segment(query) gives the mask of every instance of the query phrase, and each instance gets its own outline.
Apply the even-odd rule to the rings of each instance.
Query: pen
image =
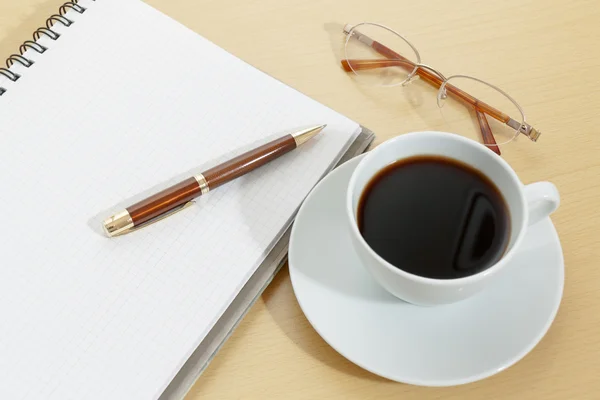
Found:
[[[313,137],[324,129],[327,125],[319,125],[290,133],[231,159],[214,167],[186,179],[149,197],[134,204],[106,219],[102,224],[107,237],[112,237],[128,233],[164,218],[192,204],[194,198],[203,195],[227,182],[243,175],[295,149]]]

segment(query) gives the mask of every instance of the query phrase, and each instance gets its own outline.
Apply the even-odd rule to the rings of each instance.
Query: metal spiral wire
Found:
[[[18,54],[12,54],[6,60],[6,67],[0,67],[0,75],[3,75],[13,82],[15,82],[22,76],[10,70],[10,67],[16,62],[29,69],[35,62],[28,58],[24,57],[24,53],[30,49],[35,51],[40,54],[44,53],[48,48],[42,45],[37,42],[42,35],[46,36],[55,41],[60,38],[60,34],[51,29],[55,23],[60,23],[66,27],[70,26],[75,22],[64,16],[70,9],[80,14],[82,14],[88,9],[78,4],[78,0],[74,0],[66,2],[60,6],[58,14],[54,14],[47,18],[44,27],[41,27],[34,31],[33,36],[33,40],[27,40],[20,45]],[[0,96],[8,90],[0,86]]]

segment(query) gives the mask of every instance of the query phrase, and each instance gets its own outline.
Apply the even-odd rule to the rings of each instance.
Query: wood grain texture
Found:
[[[545,180],[555,182],[561,194],[561,206],[552,218],[562,241],[566,267],[564,299],[554,324],[539,345],[516,365],[486,380],[453,388],[422,388],[387,381],[362,370],[331,349],[310,326],[297,305],[285,268],[276,278],[189,393],[186,400],[239,399],[401,399],[405,400],[546,399],[597,399],[600,388],[600,270],[598,266],[600,258],[600,136],[598,132],[600,88],[595,77],[599,76],[600,5],[593,0],[521,1],[486,2],[466,0],[417,2],[305,0],[255,0],[251,1],[217,0],[146,0],[150,4],[249,63],[377,132],[377,142],[411,131],[444,128],[432,91],[422,84],[409,90],[365,87],[356,83],[340,66],[344,24],[371,21],[382,23],[403,32],[418,48],[425,62],[448,74],[465,73],[495,84],[514,96],[525,109],[528,120],[544,133],[537,144],[521,139],[502,150],[502,155],[515,169],[524,183]],[[53,0],[0,0],[0,56],[7,57],[52,13],[56,12],[61,2]],[[477,127],[471,115],[464,120]]]
[[[227,182],[245,174],[252,170],[270,162],[271,161],[296,148],[296,143],[292,135],[286,135],[276,139],[224,162],[203,172],[203,174],[211,191],[216,188]]]
[[[179,182],[128,207],[127,210],[135,225],[138,226],[168,211],[185,204],[200,195],[201,189],[197,180],[192,177]]]

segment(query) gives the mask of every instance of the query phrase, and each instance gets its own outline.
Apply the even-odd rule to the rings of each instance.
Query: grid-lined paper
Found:
[[[36,62],[29,70],[16,64],[12,69],[23,76],[15,84],[0,76],[0,86],[7,90],[0,98],[0,208],[2,212],[0,283],[0,399],[156,399],[275,243],[314,184],[338,160],[359,130],[359,125],[242,62],[176,22],[137,0],[82,0],[78,3],[88,9],[84,14],[68,13],[75,22],[71,27],[54,26],[61,36],[56,42],[44,36],[39,42],[49,48],[42,56],[30,51],[25,55]],[[200,198],[195,206],[136,233],[112,239],[103,236],[101,220],[132,202],[231,156],[295,128],[327,122],[326,131],[297,150]]]

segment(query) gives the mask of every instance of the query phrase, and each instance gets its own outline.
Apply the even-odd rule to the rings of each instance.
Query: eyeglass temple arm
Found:
[[[368,70],[397,66],[411,72],[415,69],[416,64],[400,56],[398,59],[376,60],[367,59],[363,60],[345,59],[341,61],[342,66],[346,72]],[[476,108],[502,122],[506,123],[510,120],[509,116],[490,106],[485,103],[480,101],[463,91],[448,83],[445,87],[447,92],[467,104]],[[439,89],[443,82],[441,78],[429,71],[423,68],[418,68],[416,72],[418,76]]]
[[[414,71],[415,64],[406,59],[402,60],[391,60],[343,60],[342,65],[346,71],[357,70],[366,70],[394,66],[398,66],[410,72]],[[499,155],[501,154],[494,137],[490,126],[484,113],[477,108],[473,106],[473,108],[477,115],[477,118],[484,142],[488,147]],[[437,87],[441,86],[434,82],[430,82]],[[467,107],[471,108],[471,104],[466,104],[462,102]],[[426,76],[423,80],[429,80]]]
[[[342,66],[346,71],[357,70],[365,70],[395,66],[399,66],[410,72],[415,69],[416,64],[378,42],[355,30],[352,33],[358,41],[372,48],[380,54],[389,59],[387,60],[342,60]],[[493,117],[504,123],[506,123],[511,117],[478,100],[452,85],[448,83],[445,87],[447,91],[453,94],[464,102],[478,108],[478,103],[489,110],[482,109],[482,111],[488,113]],[[431,71],[419,67],[415,73],[421,78],[439,89],[443,83],[442,79]],[[344,29],[346,34],[351,33],[347,25]]]
[[[356,31],[352,31],[358,40],[371,47],[380,54],[388,58],[388,60],[353,60],[345,59],[341,61],[343,67],[345,71],[372,69],[393,66],[399,66],[412,72],[416,66],[413,62],[409,60],[378,42]],[[507,115],[483,102],[482,102],[451,84],[445,84],[445,90],[456,98],[482,112],[489,115],[528,136],[532,141],[536,141],[540,137],[540,132],[526,123],[522,125]],[[443,84],[442,79],[431,71],[423,68],[418,68],[416,72],[419,77],[438,88]],[[346,26],[343,30],[347,35],[350,31]]]
[[[415,64],[405,59],[404,60],[398,59],[393,60],[387,59],[389,60],[342,60],[342,65],[346,71],[357,70],[366,70],[394,66],[398,66],[410,72],[414,71]],[[487,146],[498,154],[501,154],[494,137],[488,122],[484,114],[479,111],[475,106],[473,108],[477,114],[477,118],[484,142]],[[441,81],[439,84],[431,79],[428,75],[423,74],[423,79],[435,86],[440,87]],[[417,73],[426,70],[418,69]],[[463,102],[468,107],[472,106]]]
[[[492,131],[485,114],[481,112],[475,107],[475,111],[481,132],[484,143],[493,151],[497,154],[502,155],[499,148],[492,133]]]

